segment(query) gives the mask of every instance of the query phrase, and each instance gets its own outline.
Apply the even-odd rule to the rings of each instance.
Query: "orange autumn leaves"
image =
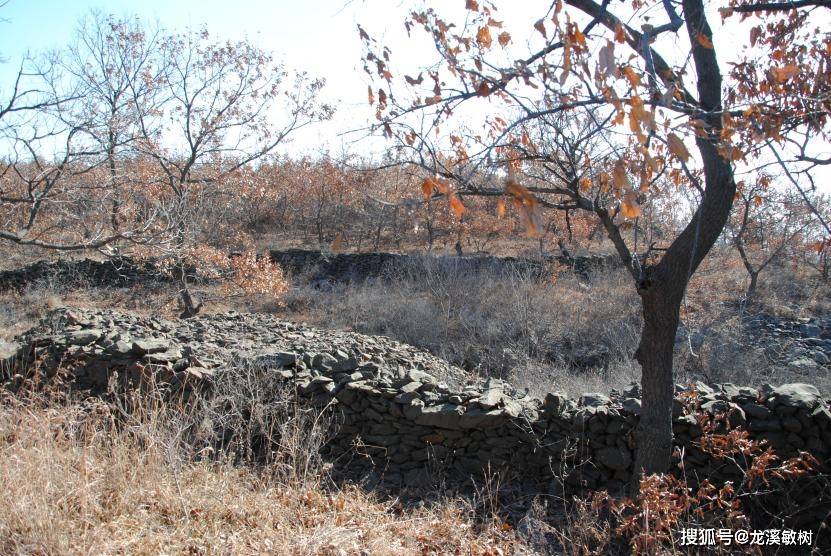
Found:
[[[526,187],[517,182],[515,178],[509,176],[506,180],[502,195],[497,202],[497,218],[505,218],[508,203],[514,208],[526,233],[531,237],[538,237],[541,231],[542,205],[538,198]],[[595,179],[605,191],[613,190],[620,203],[618,214],[625,219],[635,219],[642,215],[642,210],[637,191],[632,187],[627,166],[623,160],[618,160],[612,168],[611,172],[600,172]],[[448,179],[438,176],[424,178],[421,184],[421,188],[425,201],[429,201],[435,197],[445,197],[453,214],[461,221],[467,211],[458,194]],[[593,179],[585,175],[580,181],[580,187],[585,190],[590,188],[595,184]]]
[[[422,192],[426,201],[430,200],[434,194],[439,194],[447,197],[451,209],[457,218],[461,219],[465,213],[466,209],[456,193],[451,187],[449,181],[436,175],[435,177],[428,177],[424,179],[421,185]]]
[[[506,217],[506,199],[514,207],[527,234],[532,237],[540,235],[541,225],[540,202],[527,188],[519,184],[514,179],[508,178],[505,184],[503,195],[497,202],[497,214],[500,219]],[[457,218],[461,220],[467,210],[448,180],[439,176],[426,177],[421,184],[422,194],[427,202],[437,195],[446,197],[450,208]]]
[[[539,203],[535,196],[527,189],[512,179],[508,179],[506,183],[504,192],[518,213],[521,221],[529,236],[534,237],[540,235],[540,222],[541,220]],[[500,217],[504,216],[504,201],[499,209]]]

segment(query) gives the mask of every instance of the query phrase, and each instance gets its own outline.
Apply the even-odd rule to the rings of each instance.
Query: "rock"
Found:
[[[717,386],[724,394],[727,399],[733,399],[739,395],[739,388],[731,383],[724,383]]]
[[[503,410],[498,409],[487,411],[480,409],[470,409],[460,416],[459,427],[463,429],[485,428],[494,427],[502,424],[507,421],[507,416]]]
[[[578,406],[583,407],[597,407],[611,404],[610,403],[610,398],[604,394],[598,393],[587,393],[582,395],[579,399]]]
[[[831,427],[831,412],[828,408],[823,405],[819,405],[811,414],[811,418],[822,428],[827,428]]]
[[[333,371],[344,372],[350,372],[355,370],[360,367],[360,363],[358,359],[354,357],[349,357],[338,361],[333,367]]]
[[[331,355],[327,353],[320,353],[315,355],[312,359],[311,364],[312,367],[318,369],[325,369],[327,370],[332,369],[336,366],[338,362],[336,358]]]
[[[793,370],[798,372],[807,373],[813,372],[818,369],[818,365],[816,361],[807,357],[798,357],[788,362],[788,367]]]
[[[438,405],[422,407],[415,417],[415,422],[420,425],[449,429],[460,429],[460,418],[464,412],[464,407],[447,403]]]
[[[790,384],[785,384],[775,388],[772,391],[772,395],[775,399],[774,404],[809,409],[813,409],[822,402],[822,398],[817,388],[813,385],[801,383],[794,383]]]
[[[277,352],[257,356],[254,361],[257,365],[268,368],[283,367],[294,367],[298,358],[296,353],[290,352]]]
[[[626,412],[630,413],[634,415],[640,415],[641,411],[641,401],[636,398],[625,398],[622,403],[622,409]]]
[[[595,452],[595,457],[599,463],[611,469],[623,471],[628,469],[632,462],[631,454],[628,450],[612,446],[602,448]]]
[[[422,387],[422,383],[415,381],[409,382],[398,388],[399,391],[403,393],[409,393],[416,392]]]
[[[801,336],[808,338],[819,338],[821,331],[820,327],[815,324],[809,323],[803,323],[805,324],[800,324],[798,328]]]
[[[204,380],[211,379],[214,375],[214,371],[212,370],[201,367],[189,367],[183,372],[197,380]]]
[[[149,339],[137,339],[133,341],[131,350],[135,355],[143,356],[148,354],[166,352],[170,347],[170,342],[165,339],[147,338]]]
[[[87,345],[96,341],[103,336],[103,332],[98,329],[85,329],[68,333],[66,336],[67,342],[72,345],[81,345],[79,346]]]
[[[406,405],[410,404],[413,400],[420,399],[420,397],[418,393],[414,391],[409,392],[403,392],[395,396],[394,399],[395,402]]]
[[[748,430],[755,432],[766,432],[781,431],[782,427],[778,420],[751,420],[748,425]]]
[[[122,340],[118,340],[108,347],[106,351],[112,354],[124,357],[128,356],[134,353],[132,347],[132,342]]]
[[[183,355],[182,351],[176,347],[163,352],[159,352],[149,353],[144,356],[143,359],[148,362],[157,364],[172,363],[182,359]]]
[[[432,482],[430,475],[424,468],[415,468],[406,472],[403,478],[404,485],[411,488],[422,488],[431,486]]]
[[[435,383],[436,379],[431,375],[422,371],[416,370],[414,369],[407,372],[407,376],[409,380],[414,382],[429,383]]]
[[[622,392],[622,396],[625,398],[641,398],[641,388],[640,384],[636,382],[631,382]]]
[[[543,411],[550,415],[559,415],[565,408],[567,399],[565,395],[556,391],[555,393],[547,393],[543,403]]]
[[[491,409],[501,405],[506,396],[502,389],[497,387],[492,387],[485,391],[476,401],[483,409]]]
[[[828,365],[831,360],[826,354],[820,351],[814,351],[811,355],[812,359],[819,365],[823,366]]]
[[[764,420],[769,418],[772,414],[770,410],[766,407],[762,405],[755,403],[748,403],[741,406],[744,411],[749,418],[753,419]]]
[[[694,381],[692,384],[693,389],[698,392],[701,397],[709,397],[715,394],[715,390],[705,383],[701,381]]]
[[[701,406],[702,410],[712,414],[719,413],[725,413],[729,411],[734,404],[726,401],[718,400],[714,400],[703,403]]]

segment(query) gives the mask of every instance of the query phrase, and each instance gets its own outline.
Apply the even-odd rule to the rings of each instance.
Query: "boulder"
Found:
[[[610,469],[618,471],[623,471],[628,469],[632,462],[631,454],[629,450],[615,446],[608,446],[600,449],[595,452],[595,458],[600,464]]]
[[[782,405],[807,409],[813,409],[819,405],[822,401],[822,396],[816,387],[810,384],[798,383],[791,383],[782,385],[773,389],[771,395],[774,400],[773,405]]]
[[[460,419],[464,412],[464,407],[448,403],[430,406],[422,406],[416,414],[414,419],[417,424],[426,426],[449,429],[460,429]]]

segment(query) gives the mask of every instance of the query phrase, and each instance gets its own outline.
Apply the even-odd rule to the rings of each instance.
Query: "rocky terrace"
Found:
[[[640,405],[637,384],[610,395],[587,393],[574,400],[555,392],[538,399],[499,380],[481,381],[421,350],[385,338],[338,331],[324,331],[258,314],[227,313],[175,321],[102,310],[58,309],[18,340],[13,353],[6,354],[4,368],[7,384],[17,386],[35,369],[46,377],[62,371],[77,387],[100,391],[114,381],[123,385],[152,381],[188,391],[198,389],[209,393],[217,375],[244,364],[263,373],[272,373],[295,390],[301,402],[329,408],[337,414],[334,438],[322,450],[330,460],[349,461],[350,473],[374,476],[388,485],[428,485],[439,475],[464,481],[487,472],[502,474],[505,480],[557,482],[564,488],[622,488],[631,474]],[[820,470],[828,472],[831,453],[831,410],[816,388],[807,384],[766,385],[758,389],[727,384],[711,385],[696,383],[691,388],[678,385],[674,417],[675,440],[683,456],[684,473],[692,483],[704,478],[719,482],[734,479],[739,471],[735,463],[715,458],[700,450],[700,414],[724,414],[730,427],[742,426],[755,438],[766,440],[785,458],[808,450],[820,463]],[[813,504],[802,510],[805,523],[825,518],[830,502],[809,485],[803,493]]]

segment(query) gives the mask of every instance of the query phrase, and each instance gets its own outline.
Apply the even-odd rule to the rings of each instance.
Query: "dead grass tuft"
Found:
[[[182,421],[171,419],[174,408],[152,405],[125,416],[117,408],[100,401],[68,401],[33,395],[13,397],[5,394],[0,409],[0,552],[6,554],[147,554],[170,553],[389,554],[446,553],[492,554],[512,552],[518,545],[513,533],[496,522],[478,523],[469,505],[456,501],[407,510],[395,501],[384,501],[354,486],[329,488],[323,475],[293,476],[264,467],[234,465],[230,458],[197,458],[179,440],[187,435],[179,429]]]

